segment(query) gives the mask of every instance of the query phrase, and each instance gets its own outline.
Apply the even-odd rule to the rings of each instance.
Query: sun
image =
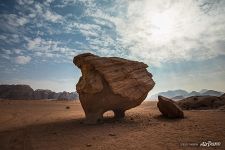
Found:
[[[151,29],[152,36],[155,38],[167,38],[171,37],[171,34],[173,34],[174,28],[174,20],[169,14],[165,13],[159,13],[154,15],[153,15],[150,20],[152,28]]]

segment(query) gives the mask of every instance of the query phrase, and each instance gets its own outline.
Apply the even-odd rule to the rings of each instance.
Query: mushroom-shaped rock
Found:
[[[181,108],[172,100],[162,96],[158,96],[158,101],[157,105],[160,111],[165,117],[172,118],[183,118],[184,116],[184,114]]]
[[[82,75],[79,80],[76,86],[80,101],[85,113],[86,119],[86,123],[92,124],[103,118],[103,113],[111,109],[114,113],[116,118],[123,118],[125,115],[125,111],[129,109],[137,106],[141,104],[146,97],[149,91],[153,88],[155,84],[152,78],[152,74],[147,71],[147,65],[141,62],[133,61],[128,60],[116,57],[101,57],[94,55],[90,53],[85,53],[74,57],[73,61],[75,65],[81,69]]]

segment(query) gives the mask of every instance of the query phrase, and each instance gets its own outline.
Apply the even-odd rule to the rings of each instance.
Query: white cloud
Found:
[[[157,1],[143,0],[139,1],[135,0],[133,1],[123,0],[121,1],[115,1],[114,5],[109,8],[96,8],[96,6],[90,8],[86,10],[86,15],[91,16],[99,20],[106,20],[113,23],[115,26],[116,31],[119,36],[118,39],[113,41],[114,43],[118,40],[122,48],[120,51],[127,51],[124,53],[128,53],[128,57],[135,59],[138,59],[150,64],[159,65],[163,62],[173,61],[174,62],[182,60],[189,60],[193,59],[197,60],[208,59],[225,54],[224,45],[218,43],[218,41],[225,42],[225,30],[224,25],[225,21],[224,17],[225,9],[223,9],[225,5],[224,1],[220,1],[216,4],[213,4],[212,8],[206,13],[205,13],[200,6],[202,2],[193,0],[181,1],[165,0]],[[113,54],[116,55],[117,51]]]
[[[22,26],[28,23],[28,19],[24,18],[25,17],[21,17],[17,19],[17,23],[21,26]]]
[[[8,24],[12,26],[16,26],[15,27],[26,25],[24,24],[28,23],[28,20],[24,17],[19,17],[18,15],[12,14],[8,14],[10,15],[5,15],[5,16],[7,19]]]
[[[15,54],[22,54],[22,50],[20,49],[14,49]]]
[[[1,57],[5,59],[10,60],[10,56],[7,54],[1,54]]]
[[[29,16],[31,20],[32,18],[34,22],[38,24],[38,23],[41,24],[46,22],[44,21],[54,22],[52,23],[57,23],[63,19],[63,16],[62,16],[51,10],[50,3],[54,1],[50,0],[49,1],[45,1],[42,3],[36,2],[31,6],[32,7],[28,6],[27,10],[31,12],[30,13],[28,16]]]
[[[52,12],[48,10],[47,10],[45,14],[42,16],[44,16],[46,20],[51,20],[49,21],[55,22],[60,21],[58,20],[62,19],[62,16],[58,14]]]
[[[41,42],[41,38],[36,38],[32,40],[29,40],[28,43],[27,47],[28,45],[28,49],[32,49],[36,47],[40,46]]]
[[[0,50],[5,54],[9,55],[12,54],[11,50],[4,49]]]
[[[43,60],[45,60],[47,58],[52,58],[56,61],[59,62],[68,61],[72,62],[71,61],[76,54],[78,54],[76,50],[68,47],[63,43],[59,41],[50,40],[46,40],[40,37],[38,37],[34,39],[29,39],[27,44],[26,47],[29,51],[33,53],[34,57],[39,57]],[[59,58],[59,57],[63,59],[56,60]]]
[[[53,2],[55,1],[53,0],[48,0],[44,1],[44,3],[47,7],[48,6]]]
[[[95,24],[83,23],[79,23],[74,21],[70,21],[65,25],[64,29],[65,27],[66,32],[71,33],[79,31],[82,34],[86,37],[88,37],[92,36],[96,37],[100,36],[101,31],[102,33],[101,28],[101,26]]]
[[[35,2],[32,0],[16,0],[19,5],[32,4]]]
[[[29,39],[27,44],[27,48],[28,50],[37,51],[43,52],[56,51],[60,51],[59,49],[59,45],[62,43],[58,41],[48,40],[46,40],[40,37],[38,37],[34,39]]]
[[[15,66],[19,71],[23,66],[17,64],[27,64],[32,60],[33,63],[42,61],[48,63],[49,61],[58,63],[67,62],[72,63],[72,58],[79,53],[89,52],[104,56],[117,56],[142,61],[150,65],[160,66],[161,64],[169,62],[179,62],[185,60],[203,60],[213,58],[221,55],[225,55],[225,16],[225,1],[217,1],[212,5],[214,1],[202,0],[188,0],[184,1],[170,0],[116,0],[105,3],[96,3],[96,0],[65,0],[54,3],[53,0],[47,0],[42,2],[30,0],[16,0],[19,5],[15,5],[14,11],[9,14],[0,14],[1,29],[7,32],[0,35],[1,44],[8,46],[1,56],[2,60],[6,62],[13,60]],[[213,88],[219,87],[220,79],[224,80],[224,71],[221,72],[208,68],[206,72],[188,74],[175,72],[171,70],[174,74],[170,75],[167,70],[160,74],[154,76],[159,78],[154,89],[159,90],[173,88],[178,88],[183,85],[189,85],[190,81],[195,80],[194,87],[210,84],[204,81],[211,81],[212,85],[215,84]],[[45,81],[41,83],[37,80],[37,86],[62,87],[60,84],[49,83]],[[72,10],[66,10],[66,6],[73,7],[79,6],[78,13],[74,14]],[[193,87],[180,87],[193,90]],[[212,78],[216,78],[219,80],[214,82]],[[29,84],[36,83],[30,80]],[[159,70],[165,67],[158,67]],[[6,67],[9,71],[11,67]],[[183,79],[186,74],[188,77]],[[222,84],[221,88],[225,88]],[[56,13],[55,9],[59,10]],[[183,68],[182,72],[186,71]],[[205,4],[206,1],[210,2]]]
[[[158,1],[150,0],[117,0],[113,1],[107,5],[96,4],[96,2],[91,0],[72,0],[59,2],[62,6],[71,5],[75,5],[82,2],[84,7],[84,13],[80,16],[91,20],[79,19],[75,14],[69,17],[58,14],[48,5],[54,1],[50,0],[42,3],[36,2],[28,2],[25,0],[19,0],[18,3],[26,5],[26,10],[30,12],[28,16],[20,14],[20,16],[13,14],[9,14],[3,17],[6,21],[5,27],[19,31],[15,28],[26,25],[28,22],[33,24],[33,27],[38,28],[38,31],[29,30],[36,38],[27,40],[26,48],[34,52],[36,56],[40,56],[55,57],[56,52],[63,57],[72,57],[68,54],[73,52],[80,53],[80,51],[89,49],[91,52],[107,56],[111,55],[125,57],[131,59],[140,60],[152,65],[159,65],[164,62],[178,62],[182,60],[200,60],[213,58],[225,54],[224,46],[225,36],[225,30],[224,25],[225,21],[224,16],[225,11],[223,7],[225,3],[224,1],[220,1],[208,9],[200,7],[204,1],[187,0],[187,1],[162,0]],[[67,44],[70,42],[51,40],[50,36],[61,33],[71,34],[81,34],[86,38],[78,46],[72,49]],[[50,37],[49,39],[45,39],[37,37],[46,35]],[[68,40],[72,43],[78,42],[72,38]],[[49,23],[58,23],[56,28]],[[13,39],[22,39],[19,35]],[[15,42],[7,40],[5,42],[15,43]],[[0,39],[6,38],[1,35]]]
[[[20,49],[6,49],[2,48],[0,51],[1,51],[1,57],[6,59],[10,59],[10,57],[12,57],[14,55],[22,55],[22,50]]]
[[[0,26],[3,30],[8,31],[13,33],[18,32],[19,27],[22,27],[26,25],[29,21],[26,17],[15,14],[0,14],[0,19],[1,23]]]
[[[5,59],[10,60],[10,55],[12,55],[12,51],[7,49],[2,48],[0,51],[1,53],[0,57]]]
[[[29,56],[17,56],[15,59],[16,63],[19,64],[26,64],[30,62],[31,61],[31,57]]]
[[[7,37],[6,35],[0,35],[0,40],[4,41],[8,38]]]
[[[21,42],[21,37],[17,34],[7,34],[9,33],[5,34],[7,33],[2,33],[1,37],[0,35],[0,40],[2,40],[2,43],[6,43],[10,45],[11,44],[16,44]]]

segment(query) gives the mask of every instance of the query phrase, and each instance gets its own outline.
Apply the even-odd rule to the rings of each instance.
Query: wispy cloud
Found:
[[[24,32],[20,31],[19,35],[29,33],[37,36],[34,38],[30,38],[25,45],[27,49],[39,54],[48,51],[47,56],[53,56],[55,51],[59,51],[67,49],[71,52],[80,53],[80,50],[87,50],[102,55],[123,56],[127,58],[135,59],[144,61],[149,64],[155,65],[159,65],[164,62],[190,60],[194,59],[197,60],[208,59],[225,54],[224,46],[225,40],[224,16],[225,10],[224,11],[225,1],[219,1],[215,3],[204,1],[186,0],[188,1],[176,1],[168,0],[155,1],[143,0],[139,1],[117,0],[104,5],[97,1],[80,1],[74,0],[64,1],[57,3],[53,0],[42,3],[33,1],[19,0],[17,9],[22,11],[20,14],[3,14],[1,18],[6,22],[1,26],[12,31],[17,30],[16,27],[25,26]],[[58,13],[52,8],[61,5],[60,9],[69,9],[63,7],[71,6],[75,6],[79,5],[82,13],[78,19],[75,14],[70,13],[63,15]],[[56,35],[72,34],[78,36],[80,33],[85,39],[78,45],[74,45],[75,40],[71,38],[62,40],[51,39]],[[42,37],[50,35],[54,35],[47,40]],[[25,15],[25,11],[30,11],[29,15]],[[31,26],[26,26],[29,22]],[[3,34],[0,38],[5,38]],[[27,6],[22,8],[22,5]]]
[[[16,68],[29,66],[29,64],[36,65],[41,62],[47,64],[55,62],[61,65],[71,63],[74,56],[80,53],[89,52],[103,56],[115,56],[142,61],[148,64],[152,68],[163,68],[171,63],[180,65],[185,62],[202,62],[209,60],[215,61],[220,56],[225,56],[225,1],[221,0],[212,1],[206,0],[187,0],[183,1],[169,0],[118,0],[110,1],[88,0],[65,0],[61,1],[57,0],[36,1],[32,0],[16,0],[12,5],[6,6],[10,4],[1,5],[0,23],[0,50],[1,54],[0,59],[1,63],[0,66],[8,65],[8,68]],[[192,75],[197,73],[192,71]],[[201,79],[201,74],[197,76]],[[17,65],[19,64],[28,64],[26,65]],[[167,87],[165,84],[161,86]],[[219,71],[214,71],[220,74]]]
[[[26,64],[30,62],[31,61],[31,57],[29,56],[18,56],[15,58],[15,62],[18,64]]]
[[[5,31],[12,32],[10,33],[15,33],[17,30],[17,28],[21,27],[27,24],[29,21],[26,17],[15,15],[17,14],[0,14],[0,21],[2,22],[1,24],[1,28]]]
[[[118,39],[121,43],[122,47],[133,57],[154,65],[158,65],[163,62],[171,61],[208,59],[218,56],[225,53],[224,46],[222,43],[225,43],[225,29],[223,25],[225,22],[224,15],[220,12],[225,12],[224,8],[225,4],[222,0],[216,4],[206,13],[200,8],[201,3],[193,0],[183,1],[153,1],[143,0],[141,1],[125,1],[114,3],[114,6],[110,11],[114,12],[114,16],[109,14],[100,8],[94,8],[87,10],[87,14],[96,18],[102,18],[111,22],[116,26],[116,30],[119,37]],[[119,10],[121,3],[127,5],[126,9]],[[120,12],[117,15],[116,11]]]
[[[62,16],[52,12],[48,10],[47,10],[45,14],[43,15],[46,20],[51,20],[49,21],[55,22],[60,21],[58,20],[62,19]]]

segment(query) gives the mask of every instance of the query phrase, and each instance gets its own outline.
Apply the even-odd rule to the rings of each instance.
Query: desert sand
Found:
[[[225,149],[225,112],[217,110],[204,110],[184,111],[185,117],[184,119],[169,119],[162,117],[156,105],[156,102],[145,101],[139,106],[127,111],[125,119],[120,121],[116,121],[112,118],[113,116],[112,112],[106,112],[104,115],[104,123],[95,125],[87,125],[83,124],[84,114],[79,101],[61,101],[29,100],[25,101],[21,100],[0,100],[0,150],[11,150],[15,149],[30,150],[99,150],[158,150],[193,149]],[[199,147],[199,143],[206,141],[219,142],[222,144],[216,147]]]

